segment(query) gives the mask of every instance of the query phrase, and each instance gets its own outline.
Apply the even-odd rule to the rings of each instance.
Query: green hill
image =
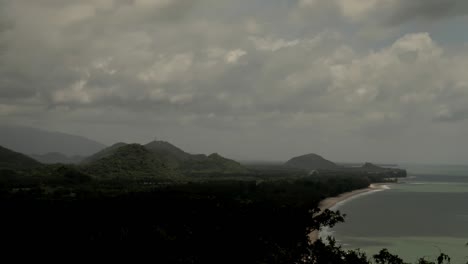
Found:
[[[94,176],[105,178],[134,178],[134,179],[151,177],[152,178],[165,178],[177,175],[161,158],[160,156],[150,151],[142,145],[136,144],[128,144],[109,150],[97,160],[90,161],[89,163],[82,165],[83,170],[87,173]]]
[[[167,166],[175,170],[183,170],[184,164],[192,158],[192,155],[169,143],[164,141],[154,141],[144,145],[147,150],[156,155],[163,161],[164,161]]]
[[[247,173],[250,171],[244,167],[239,163],[233,160],[228,159],[223,157],[216,153],[215,153],[208,156],[204,155],[192,155],[192,158],[183,163],[183,169],[185,173],[192,174],[213,174],[217,173],[228,174],[239,174]]]
[[[0,146],[0,168],[2,169],[19,170],[25,170],[35,168],[42,166],[42,164],[35,160],[25,155]]]
[[[144,145],[148,150],[161,157],[171,168],[179,170],[183,175],[206,174],[214,174],[218,173],[223,174],[246,173],[249,171],[239,163],[235,161],[225,158],[216,153],[208,156],[201,154],[190,154],[167,142],[163,141],[154,141]]]
[[[145,145],[118,143],[95,154],[85,160],[82,165],[86,173],[100,177],[158,177],[189,176],[212,175],[241,174],[250,172],[238,162],[225,158],[217,154],[212,154],[208,156],[202,154],[192,155],[167,142],[163,141],[154,141]]]
[[[285,166],[302,169],[309,170],[336,170],[342,168],[333,162],[328,160],[327,160],[319,155],[315,154],[307,154],[301,156],[295,157],[291,159],[285,163]]]
[[[170,157],[177,160],[182,161],[190,159],[192,155],[188,153],[185,152],[179,148],[173,145],[168,142],[162,141],[153,141],[145,145],[145,148],[156,154],[167,157]]]

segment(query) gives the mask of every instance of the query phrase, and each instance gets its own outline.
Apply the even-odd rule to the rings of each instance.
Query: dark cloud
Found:
[[[464,16],[468,14],[468,2],[464,0],[413,0],[409,1],[403,0],[398,0],[395,9],[390,11],[389,24],[398,25],[413,20],[436,20],[448,17],[459,16]]]

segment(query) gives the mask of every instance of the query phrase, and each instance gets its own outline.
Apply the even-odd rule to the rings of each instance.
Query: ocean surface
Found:
[[[320,233],[322,238],[331,234],[346,248],[354,249],[359,248],[370,256],[376,253],[383,248],[387,248],[391,252],[399,255],[409,262],[414,262],[420,257],[427,257],[435,259],[441,251],[452,257],[452,263],[467,263],[468,256],[468,166],[436,166],[408,165],[399,166],[407,169],[409,178],[401,180],[399,184],[389,184],[386,190],[363,194],[338,204],[332,209],[339,210],[347,215],[345,222],[330,230],[324,230]]]

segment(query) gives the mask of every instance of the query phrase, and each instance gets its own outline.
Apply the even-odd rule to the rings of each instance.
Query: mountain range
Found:
[[[0,128],[0,145],[15,151],[29,155],[42,155],[50,153],[59,153],[68,157],[77,156],[89,156],[106,147],[105,145],[93,140],[84,137],[57,132],[54,132],[28,127],[6,125],[2,125]]]
[[[52,168],[56,176],[57,163],[66,164],[77,164],[73,166],[68,166],[64,171],[80,172],[95,178],[162,178],[169,179],[181,176],[200,176],[255,175],[254,171],[243,166],[239,162],[223,157],[216,153],[208,155],[202,154],[190,154],[166,141],[153,141],[143,145],[137,144],[117,143],[109,147],[100,149],[93,154],[85,158],[78,156],[69,157],[60,153],[54,152],[42,155],[30,155],[35,159],[9,149],[0,146],[0,169],[21,170],[33,169],[38,167],[45,168]],[[336,173],[369,174],[392,177],[400,177],[406,175],[406,170],[383,168],[367,162],[363,166],[355,167],[347,167],[338,165],[314,153],[292,158],[283,165],[286,170],[296,169],[304,172],[319,171],[323,173]],[[91,143],[83,138],[70,137],[77,141],[88,142],[92,148],[97,148],[102,145]],[[56,164],[48,167],[42,164]],[[69,149],[66,153],[73,153]],[[71,144],[61,147],[65,148]],[[91,147],[86,149],[90,151]]]

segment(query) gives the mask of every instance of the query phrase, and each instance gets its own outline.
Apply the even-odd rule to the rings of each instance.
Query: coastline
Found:
[[[370,184],[369,187],[349,192],[343,193],[339,195],[334,197],[330,197],[326,198],[319,203],[319,208],[322,212],[326,209],[332,210],[332,208],[336,206],[340,203],[344,202],[358,196],[366,193],[384,190],[389,188],[386,184]],[[313,243],[319,239],[320,234],[320,230],[317,230],[310,233],[309,236],[310,242]]]

